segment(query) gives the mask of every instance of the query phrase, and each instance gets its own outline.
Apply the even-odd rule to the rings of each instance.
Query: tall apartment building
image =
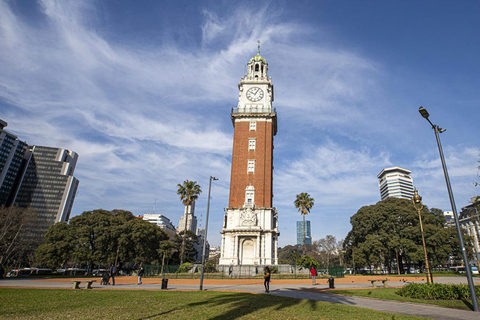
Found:
[[[303,221],[298,221],[296,222],[297,240],[297,245],[303,245],[304,235],[304,226]],[[305,220],[305,244],[310,245],[312,244],[311,229],[311,224],[309,220]]]
[[[143,216],[143,220],[145,220],[155,224],[165,231],[170,238],[173,238],[176,233],[176,230],[174,226],[170,220],[165,216],[160,214],[144,214]]]
[[[7,206],[11,205],[15,196],[22,174],[26,161],[25,157],[28,149],[27,143],[19,140],[17,136],[3,129],[7,126],[7,122],[0,120],[0,206]]]
[[[24,175],[20,181],[20,187],[13,203],[21,207],[29,207],[33,209],[35,214],[35,224],[32,231],[35,238],[41,239],[48,228],[57,222],[64,222],[68,220],[72,209],[79,182],[73,175],[78,157],[76,153],[65,149],[39,146],[31,146],[28,152],[31,155]]]
[[[179,221],[179,225],[177,226],[177,230],[179,233],[185,230],[190,231],[196,234],[197,230],[197,219],[194,213],[195,213],[195,202],[192,203],[194,204],[185,207],[184,213],[182,217],[181,217]],[[186,226],[185,227],[185,223],[186,221]]]
[[[381,198],[383,200],[390,197],[406,199],[411,200],[414,194],[413,180],[411,176],[411,171],[397,166],[394,167],[386,168],[381,171],[378,175],[378,182]]]

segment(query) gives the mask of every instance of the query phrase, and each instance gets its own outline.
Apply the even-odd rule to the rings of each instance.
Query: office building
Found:
[[[378,184],[382,201],[390,197],[406,199],[411,200],[414,194],[413,180],[411,176],[411,171],[397,166],[394,167],[386,168],[381,171],[378,175]]]
[[[19,140],[17,136],[3,129],[7,126],[7,122],[0,120],[0,206],[10,206],[12,203],[16,193],[27,159],[25,159],[28,148],[27,143]]]
[[[166,216],[159,214],[144,214],[142,218],[142,219],[150,222],[155,224],[165,231],[170,238],[174,237],[176,233],[176,230],[174,226],[171,222]]]
[[[17,194],[14,200],[14,204],[21,207],[34,209],[35,221],[31,231],[34,238],[41,240],[46,230],[55,223],[60,222],[64,222],[69,219],[76,194],[79,182],[73,175],[78,157],[76,153],[65,149],[39,146],[32,146],[28,151],[30,157],[25,173],[20,181],[20,186]]]
[[[303,245],[304,235],[304,225],[303,221],[297,221],[296,223],[297,237],[297,245]],[[311,229],[311,225],[309,220],[305,220],[305,244],[310,245],[312,244]]]

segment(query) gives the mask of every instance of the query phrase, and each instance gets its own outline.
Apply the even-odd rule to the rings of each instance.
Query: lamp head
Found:
[[[420,204],[422,200],[422,197],[419,195],[417,190],[415,188],[414,192],[414,196],[412,197],[412,201],[416,204]]]
[[[430,118],[429,117],[429,113],[428,112],[425,108],[422,107],[424,106],[420,106],[419,108],[419,112],[422,116],[423,117],[426,119]]]
[[[212,180],[217,181],[215,180],[220,180],[218,178],[214,177],[212,177]]]

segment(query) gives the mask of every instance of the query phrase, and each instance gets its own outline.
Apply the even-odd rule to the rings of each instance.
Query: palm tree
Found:
[[[186,207],[185,212],[185,225],[183,233],[180,260],[180,265],[184,264],[183,263],[185,250],[185,238],[187,229],[188,213],[188,207],[193,205],[199,194],[202,192],[200,186],[194,181],[185,180],[182,184],[177,184],[178,190],[177,188],[177,193],[180,197],[180,199],[185,206]]]
[[[305,255],[306,250],[305,241],[306,237],[305,226],[305,215],[307,215],[310,211],[314,204],[314,199],[310,197],[311,196],[307,193],[303,192],[301,193],[296,195],[296,199],[294,203],[295,206],[303,217],[303,255]]]

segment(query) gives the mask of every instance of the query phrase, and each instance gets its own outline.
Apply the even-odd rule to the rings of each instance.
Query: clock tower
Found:
[[[273,157],[273,141],[277,131],[277,117],[276,110],[271,106],[274,99],[273,83],[268,76],[268,63],[260,54],[260,41],[258,51],[250,60],[247,65],[247,73],[241,80],[238,86],[239,90],[239,99],[237,107],[232,110],[231,117],[234,129],[229,206],[225,209],[225,213],[222,234],[220,265],[228,266],[247,265],[278,265],[277,251],[278,235],[278,216],[276,208],[272,207]]]

